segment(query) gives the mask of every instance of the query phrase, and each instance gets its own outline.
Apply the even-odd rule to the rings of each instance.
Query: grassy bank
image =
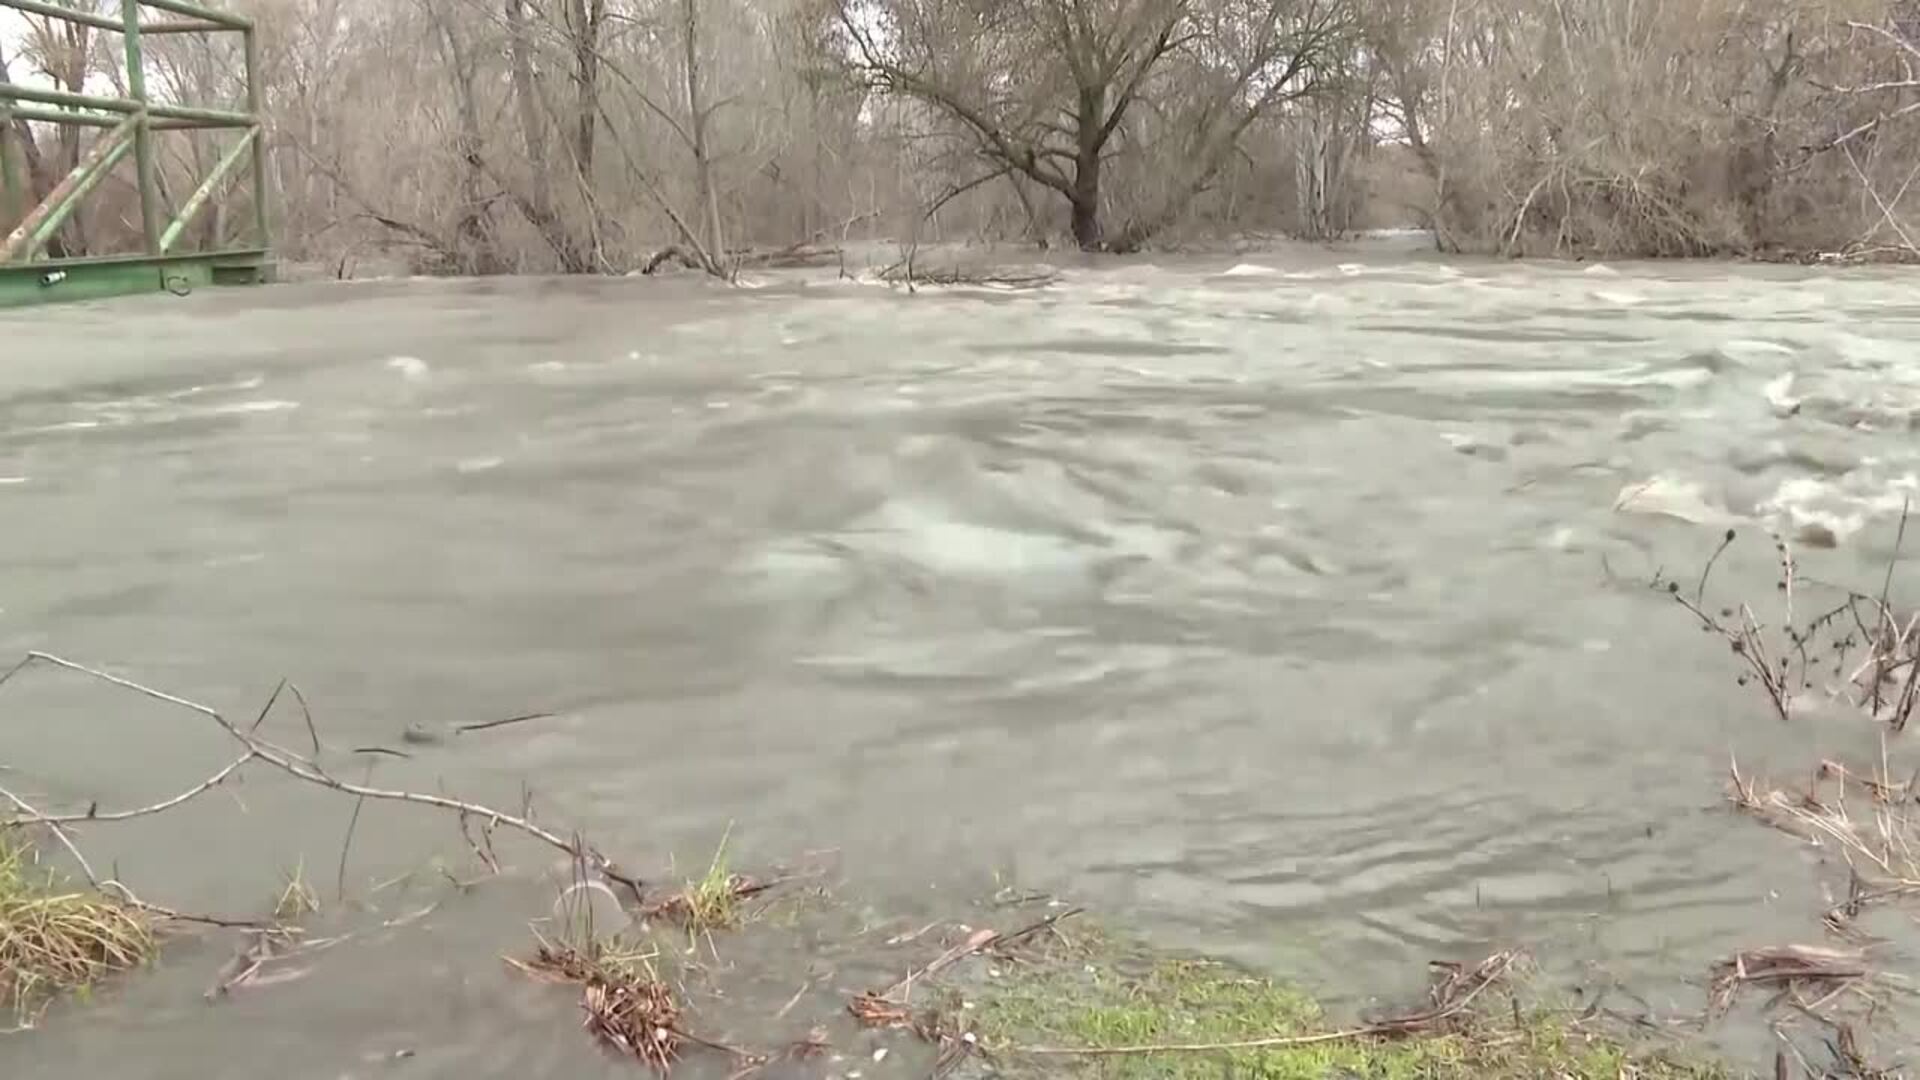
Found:
[[[1702,1059],[1689,1060],[1669,1047],[1640,1045],[1590,1019],[1527,1001],[1514,980],[1518,958],[1502,954],[1470,968],[1445,969],[1429,1001],[1415,1011],[1369,1024],[1339,1025],[1304,991],[1216,961],[1163,954],[1098,932],[1061,937],[1044,951],[997,963],[963,1008],[1000,1074],[1014,1077],[1077,1076],[1180,1080],[1224,1077],[1305,1080],[1325,1078],[1615,1078],[1629,1076],[1667,1080],[1704,1080],[1732,1075],[1725,1068]]]

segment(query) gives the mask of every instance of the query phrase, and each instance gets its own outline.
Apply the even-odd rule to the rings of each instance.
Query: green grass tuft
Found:
[[[685,892],[685,923],[690,932],[696,934],[732,927],[738,922],[740,904],[734,876],[728,868],[727,849],[731,829],[730,825],[716,848],[706,873],[700,879],[688,882]]]
[[[275,902],[274,917],[279,922],[290,923],[320,911],[320,902],[318,896],[308,883],[304,871],[304,858],[290,870],[282,870],[283,888]]]

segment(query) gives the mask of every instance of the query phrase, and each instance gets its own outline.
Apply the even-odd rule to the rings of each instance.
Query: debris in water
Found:
[[[1740,951],[1716,965],[1711,992],[1712,1011],[1717,1014],[1725,1013],[1744,986],[1754,985],[1797,994],[1803,990],[1817,991],[1819,1000],[1829,999],[1835,993],[1867,977],[1864,954],[1856,950],[1800,945],[1790,945]]]

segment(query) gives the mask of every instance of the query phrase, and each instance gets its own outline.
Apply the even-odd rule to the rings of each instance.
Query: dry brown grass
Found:
[[[535,933],[538,943],[532,955],[524,959],[507,957],[508,964],[541,981],[580,985],[583,1025],[604,1047],[665,1072],[677,1059],[687,1038],[679,1029],[680,1009],[670,988],[655,974],[652,951],[635,948],[618,937],[587,937],[578,940],[550,939]]]
[[[84,993],[110,975],[146,964],[158,949],[151,925],[145,914],[90,890],[72,888],[52,870],[42,867],[16,830],[0,828],[0,1007],[11,1007],[18,1023],[30,1023],[45,1004],[61,994]]]
[[[1737,762],[1732,766],[1728,799],[1739,809],[1784,832],[1838,855],[1849,868],[1848,897],[1825,912],[1825,922],[1837,932],[1848,933],[1855,918],[1873,904],[1920,895],[1920,792],[1914,786],[1920,775],[1896,782],[1889,773],[1884,757],[1875,774],[1859,775],[1832,761],[1822,761],[1812,781],[1800,791],[1771,787],[1742,775]]]
[[[1809,1012],[1817,1012],[1826,1003],[1870,976],[1864,954],[1857,950],[1798,945],[1744,950],[1716,964],[1711,989],[1711,1004],[1714,1013],[1725,1013],[1743,988],[1763,987],[1791,997]]]

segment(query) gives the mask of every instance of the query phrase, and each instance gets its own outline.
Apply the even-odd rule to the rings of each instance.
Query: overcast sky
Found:
[[[29,84],[44,81],[35,79],[19,62],[20,47],[25,34],[24,13],[9,9],[0,9],[0,50],[3,50],[8,63],[8,71],[14,80]]]

